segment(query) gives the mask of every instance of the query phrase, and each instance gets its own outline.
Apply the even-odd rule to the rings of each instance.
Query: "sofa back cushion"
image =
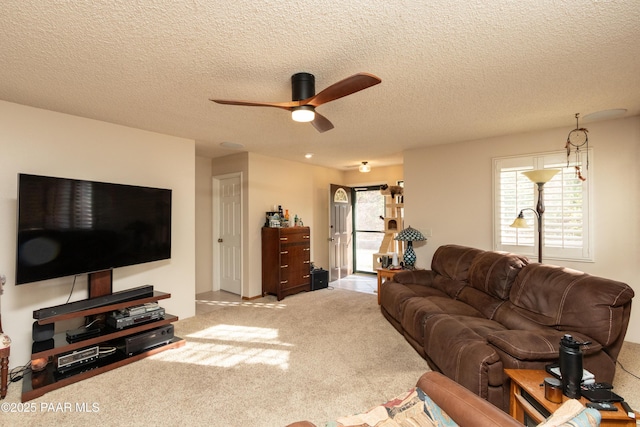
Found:
[[[495,314],[509,296],[509,292],[518,273],[529,262],[526,258],[510,253],[486,251],[475,256],[469,269],[468,276],[468,286],[462,287],[455,297],[461,301],[473,307],[489,319],[493,319]]]
[[[510,253],[486,251],[476,256],[473,261],[469,269],[469,283],[472,287],[502,300],[508,299],[510,291],[516,277],[523,267],[528,264],[528,259],[524,257]]]
[[[567,331],[575,331],[585,334],[606,347],[616,341],[620,334],[624,334],[628,325],[629,309],[634,292],[627,284],[594,276],[581,272],[561,267],[539,264],[528,264],[517,276],[509,297],[513,312],[524,318],[525,322]],[[517,319],[512,319],[507,323],[517,323]],[[511,329],[512,325],[504,325]]]
[[[457,296],[461,289],[468,285],[469,268],[474,258],[483,251],[479,249],[456,245],[443,245],[438,248],[434,254],[431,265],[431,269],[434,273],[434,278],[432,286],[440,290],[453,298]]]
[[[479,249],[456,245],[443,245],[438,248],[434,254],[430,268],[438,274],[451,279],[462,281],[467,281],[468,277],[469,268],[474,258],[483,251]]]

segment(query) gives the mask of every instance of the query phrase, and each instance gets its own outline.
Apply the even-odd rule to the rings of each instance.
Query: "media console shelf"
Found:
[[[94,347],[103,344],[107,347],[112,347],[112,341],[159,327],[165,326],[178,320],[177,316],[165,314],[163,319],[158,320],[123,329],[109,329],[100,335],[95,337],[72,343],[68,343],[66,339],[66,332],[55,334],[50,343],[44,346],[35,345],[31,357],[32,362],[44,359],[49,361],[45,368],[38,372],[29,371],[23,378],[22,402],[32,400],[49,392],[134,362],[163,351],[183,346],[187,342],[180,337],[174,336],[169,343],[148,349],[139,353],[130,356],[118,351],[89,364],[84,365],[65,374],[57,372],[54,359],[58,356],[89,347]],[[54,316],[39,320],[38,324],[47,324],[74,318],[97,315],[133,306],[166,299],[172,296],[168,293],[154,291],[152,296],[142,298]]]

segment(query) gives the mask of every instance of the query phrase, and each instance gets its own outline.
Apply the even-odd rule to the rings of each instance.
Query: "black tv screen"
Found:
[[[171,190],[109,183],[20,174],[18,180],[17,258],[16,285],[49,279],[99,271],[125,266],[171,258]]]

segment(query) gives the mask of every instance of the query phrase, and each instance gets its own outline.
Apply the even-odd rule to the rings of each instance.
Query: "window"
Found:
[[[580,153],[582,173],[587,178],[584,182],[576,175],[575,163],[567,164],[566,152],[547,153],[517,157],[501,158],[494,159],[494,249],[522,254],[537,259],[538,235],[536,214],[531,209],[535,210],[538,197],[537,186],[521,173],[528,170],[552,168],[561,170],[543,188],[543,198],[545,209],[543,216],[543,258],[582,261],[592,261],[593,257],[591,240],[590,193],[593,183],[593,153],[589,150],[590,171],[585,170],[587,151]],[[529,228],[522,229],[509,227],[522,209]]]

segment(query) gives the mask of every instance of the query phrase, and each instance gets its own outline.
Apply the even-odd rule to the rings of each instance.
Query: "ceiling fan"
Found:
[[[347,96],[380,83],[381,79],[374,75],[367,73],[357,73],[336,83],[315,94],[315,76],[309,73],[301,72],[291,76],[292,94],[292,101],[286,102],[260,102],[229,100],[211,99],[211,101],[221,104],[231,105],[271,107],[284,109],[292,112],[292,119],[301,122],[310,122],[320,132],[324,132],[334,128],[333,124],[325,117],[316,112],[315,108],[328,102]]]

